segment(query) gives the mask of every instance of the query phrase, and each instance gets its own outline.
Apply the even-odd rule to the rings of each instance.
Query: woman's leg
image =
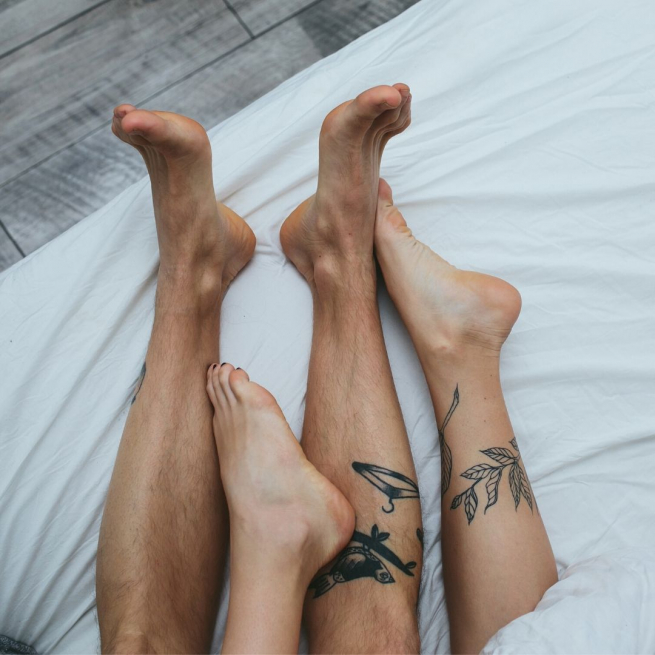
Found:
[[[344,496],[308,462],[275,400],[268,391],[250,381],[246,372],[226,364],[219,366],[215,364],[207,372],[207,391],[215,410],[213,424],[222,478],[230,514],[230,556],[231,588],[226,632],[223,647],[224,653],[297,653],[303,602],[309,584],[316,571],[338,553],[350,539],[354,528],[354,512]]]
[[[414,237],[394,204],[389,186],[382,180],[376,226],[376,251],[389,292],[411,335],[427,379],[438,423],[442,462],[442,541],[445,585],[451,628],[452,652],[479,652],[489,638],[499,629],[522,614],[532,611],[547,589],[557,581],[556,565],[505,405],[499,377],[499,358],[502,346],[518,316],[521,304],[519,293],[509,284],[495,277],[455,269]]]
[[[208,652],[215,623],[221,576],[227,544],[228,525],[211,422],[211,407],[205,391],[205,368],[218,357],[219,308],[228,283],[253,254],[255,237],[246,224],[228,209],[217,204],[213,189],[210,145],[203,128],[192,120],[171,114],[142,111],[125,104],[115,111],[113,130],[118,137],[137,148],[146,161],[151,179],[160,256],[154,323],[141,384],[135,396],[122,437],[104,511],[97,556],[97,607],[103,652]]]

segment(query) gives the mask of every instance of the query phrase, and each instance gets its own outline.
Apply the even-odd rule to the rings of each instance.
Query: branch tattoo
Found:
[[[451,505],[451,510],[457,509],[462,503],[469,525],[473,521],[478,507],[478,499],[475,488],[477,484],[486,479],[485,487],[487,495],[487,503],[484,512],[497,503],[500,483],[504,469],[509,468],[509,485],[514,501],[516,511],[523,497],[533,513],[533,499],[530,485],[520,463],[520,454],[515,437],[509,443],[517,454],[506,448],[492,448],[479,451],[497,464],[484,463],[478,464],[464,471],[460,476],[474,481],[471,486],[461,493],[455,496]]]
[[[389,502],[388,507],[382,506],[382,511],[386,513],[391,513],[395,510],[394,501],[396,499],[419,498],[419,490],[417,485],[413,480],[402,474],[380,466],[358,462],[352,462],[352,468],[374,486],[387,496]]]
[[[410,561],[405,563],[390,549],[383,542],[389,538],[390,532],[380,532],[377,525],[373,525],[370,536],[355,530],[350,545],[339,554],[328,572],[315,577],[309,587],[314,590],[314,598],[320,597],[338,584],[365,577],[372,578],[383,584],[393,584],[395,580],[387,565],[392,565],[408,576],[415,577],[412,571],[416,566],[416,562]]]
[[[448,412],[442,424],[441,428],[438,428],[438,434],[441,457],[441,496],[443,498],[450,484],[452,473],[452,454],[445,437],[445,429],[449,422],[459,403],[459,395],[458,386],[456,386],[452,402]]]

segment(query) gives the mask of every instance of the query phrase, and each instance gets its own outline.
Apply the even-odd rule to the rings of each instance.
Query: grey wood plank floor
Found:
[[[99,207],[146,173],[143,165],[131,150],[118,144],[110,131],[111,108],[120,101],[188,114],[209,128],[243,108],[291,76],[403,11],[418,0],[185,0],[58,0],[0,0],[0,255],[0,271],[53,238]]]

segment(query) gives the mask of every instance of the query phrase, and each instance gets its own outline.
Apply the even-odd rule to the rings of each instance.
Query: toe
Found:
[[[376,219],[376,236],[380,237],[385,235],[408,230],[407,224],[403,216],[397,207],[393,203],[393,199],[391,187],[385,180],[381,178],[379,183],[378,196],[378,205]]]
[[[383,131],[388,138],[402,131],[406,126],[399,129],[406,121],[411,111],[411,94],[407,94],[402,96],[401,102],[397,108],[383,112],[373,123],[373,129]]]
[[[271,409],[283,415],[281,410],[274,396],[266,389],[256,383],[242,380],[237,380],[233,388],[235,393],[241,402],[246,403],[252,408],[261,409]]]
[[[213,381],[214,372],[218,366],[217,364],[213,364],[208,367],[207,374],[207,380],[206,389],[211,402],[215,409],[218,405],[218,400],[214,386]]]
[[[381,178],[379,179],[378,196],[379,203],[387,205],[393,205],[393,197],[392,190],[390,186],[385,179]]]
[[[133,105],[127,104],[122,104],[117,106],[114,110],[113,114],[115,118],[122,119],[126,115],[136,109]]]
[[[403,83],[397,83],[392,86],[397,90],[398,90],[404,100],[408,98],[410,94],[410,90],[409,86]]]
[[[215,406],[217,410],[220,408],[224,409],[227,403],[227,399],[224,391],[221,385],[219,376],[220,372],[220,366],[215,364],[211,371],[211,382],[212,390],[217,402]]]
[[[396,88],[392,86],[379,86],[368,90],[356,97],[349,107],[353,115],[358,118],[365,121],[371,121],[377,118],[381,114],[386,111],[398,108],[403,100],[401,92]]]
[[[236,398],[229,384],[229,376],[235,369],[230,363],[223,363],[217,370],[217,376],[220,387],[224,396],[228,402],[232,403],[236,402]]]
[[[250,378],[245,370],[238,368],[231,371],[228,377],[228,383],[235,397],[240,400],[242,399],[245,387],[250,383]]]
[[[141,136],[154,146],[162,145],[166,143],[170,140],[170,131],[171,127],[170,123],[160,116],[151,111],[135,109],[126,114],[120,121],[121,127],[125,133],[131,136]]]

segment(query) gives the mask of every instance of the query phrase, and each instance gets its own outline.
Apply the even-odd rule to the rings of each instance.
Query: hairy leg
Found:
[[[438,423],[442,462],[442,541],[445,585],[451,628],[452,652],[478,653],[493,634],[512,620],[534,609],[546,590],[558,580],[554,559],[505,406],[499,375],[500,350],[518,316],[522,300],[515,288],[498,278],[456,269],[415,238],[393,202],[389,186],[382,180],[376,228],[376,252],[390,294],[410,332],[428,382]]]
[[[216,203],[212,181],[210,144],[202,127],[189,119],[168,113],[142,111],[125,104],[115,110],[113,130],[118,137],[137,148],[146,161],[151,179],[160,253],[155,319],[142,380],[131,408],[119,448],[102,521],[97,562],[97,604],[103,652],[208,652],[213,631],[228,532],[226,512],[211,421],[211,407],[205,390],[207,365],[218,358],[219,307],[228,284],[253,253],[255,236],[236,214]]]
[[[373,88],[333,111],[324,122],[320,139],[319,183],[316,195],[301,205],[285,222],[280,236],[286,253],[310,284],[314,301],[314,327],[302,444],[309,461],[344,493],[356,512],[356,527],[350,545],[312,581],[305,610],[311,652],[419,652],[416,607],[421,567],[421,513],[413,461],[388,362],[377,305],[373,241],[380,159],[386,141],[410,124],[410,89],[400,85]]]
[[[315,572],[345,546],[353,532],[354,513],[344,496],[308,462],[274,398],[265,389],[250,381],[247,373],[228,364],[215,365],[207,371],[207,391],[214,407],[214,431],[230,518],[231,586],[227,625],[223,648],[225,653],[297,653],[303,601],[308,586]]]

